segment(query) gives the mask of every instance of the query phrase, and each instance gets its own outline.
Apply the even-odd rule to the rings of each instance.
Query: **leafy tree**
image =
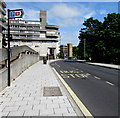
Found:
[[[58,56],[59,58],[64,59],[64,53],[60,52]]]
[[[79,57],[79,47],[78,46],[74,46],[73,49],[73,57],[78,59]]]
[[[112,13],[113,14],[108,14],[106,18],[105,16],[103,23],[99,21],[96,18],[95,21],[92,17],[86,20],[83,24],[85,27],[80,30],[79,38],[80,40],[79,47],[78,45],[81,58],[84,58],[83,50],[84,48],[84,38],[86,41],[86,50],[87,60],[90,56],[92,59],[92,61],[100,62],[113,63],[119,64],[120,62],[120,57],[119,59],[120,51],[119,47],[120,41],[120,14]]]

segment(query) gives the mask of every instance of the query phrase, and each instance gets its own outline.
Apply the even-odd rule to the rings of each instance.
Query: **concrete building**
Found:
[[[10,26],[12,37],[11,46],[17,46],[26,45],[30,47],[36,51],[39,52],[40,56],[41,57],[48,56],[49,54],[49,58],[56,58],[56,56],[59,50],[59,46],[58,46],[60,39],[60,35],[58,26],[54,25],[49,25],[47,22],[46,11],[40,11],[40,20],[38,21],[22,20],[20,19],[10,20]],[[7,34],[7,32],[4,33]]]
[[[5,23],[6,21],[6,17],[5,19],[6,12],[5,10],[6,6],[6,2],[5,4],[4,0],[0,0],[0,48],[2,48],[2,38],[3,40],[2,35],[2,31],[6,29]]]
[[[64,57],[68,57],[68,46],[66,45],[60,45],[60,52],[63,53],[64,53]]]
[[[60,45],[60,52],[63,53],[64,53],[64,57],[67,58],[71,58],[73,56],[72,45],[73,44],[68,44],[66,45]]]
[[[73,55],[72,44],[67,44],[68,48],[68,57],[70,57],[70,59]]]

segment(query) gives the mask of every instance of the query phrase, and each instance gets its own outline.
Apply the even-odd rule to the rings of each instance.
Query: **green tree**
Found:
[[[84,20],[83,26],[84,24],[85,28],[82,28],[80,31],[79,37],[80,41],[79,46],[79,50],[81,58],[83,58],[84,40],[85,38],[86,40],[86,52],[87,58],[90,57],[92,58],[92,61],[100,62],[113,63],[119,64],[120,62],[120,57],[119,59],[120,51],[119,47],[120,41],[120,14],[112,13],[113,14],[108,14],[106,18],[105,16],[103,23],[99,21],[96,19],[90,18],[85,21]]]
[[[79,57],[79,47],[78,46],[74,46],[73,49],[73,57],[78,59]]]
[[[64,59],[64,53],[62,52],[60,52],[58,56],[59,58]]]

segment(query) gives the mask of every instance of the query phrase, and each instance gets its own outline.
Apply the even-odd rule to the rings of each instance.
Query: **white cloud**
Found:
[[[56,19],[56,22],[58,26],[63,27],[74,27],[82,24],[83,22],[83,20],[81,19],[70,18],[66,19]]]
[[[92,10],[92,9],[80,4],[79,3],[79,7],[77,6],[73,6],[68,4],[62,3],[60,4],[55,4],[48,12],[48,21],[54,21],[55,23],[56,24],[60,26],[61,27],[68,27],[72,26],[74,27],[82,24],[84,19],[84,18],[88,18],[93,16],[97,13],[96,12]]]
[[[24,15],[24,19],[29,20],[39,20],[39,12],[41,12],[36,10],[30,9],[24,9],[25,13]]]
[[[68,32],[61,32],[62,36],[61,34],[61,45],[68,44],[66,43],[71,43],[75,46],[77,46],[79,43],[78,34],[80,33],[76,32],[73,32],[72,34]]]
[[[94,16],[96,14],[95,11],[92,11],[83,17],[87,18],[85,19],[87,19]]]
[[[98,12],[102,15],[103,14],[107,14],[107,11],[105,10],[101,10]]]
[[[66,18],[64,19],[68,18],[72,18],[80,15],[80,13],[76,7],[71,7],[65,4],[57,4],[53,6],[52,9],[49,10],[49,14],[53,16],[53,15],[58,17],[61,18]]]

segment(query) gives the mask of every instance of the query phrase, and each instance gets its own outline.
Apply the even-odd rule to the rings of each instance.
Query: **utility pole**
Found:
[[[84,61],[85,59],[86,49],[85,45],[86,47],[86,39],[84,39]]]

